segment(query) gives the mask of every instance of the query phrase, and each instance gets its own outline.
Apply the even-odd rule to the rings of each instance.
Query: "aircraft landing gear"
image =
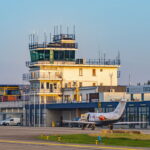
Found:
[[[109,125],[110,130],[113,130],[113,125],[111,125],[113,124]]]
[[[91,130],[95,130],[95,125],[92,125],[91,128]]]
[[[86,124],[83,124],[82,126],[82,130],[84,130],[86,128]]]

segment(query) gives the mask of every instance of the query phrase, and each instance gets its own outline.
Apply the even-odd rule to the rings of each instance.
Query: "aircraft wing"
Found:
[[[79,120],[79,121],[66,120],[63,120],[63,123],[71,123],[84,124],[95,124],[95,122],[82,121]]]
[[[118,122],[113,124],[120,125],[124,125],[137,124],[145,124],[149,122]]]

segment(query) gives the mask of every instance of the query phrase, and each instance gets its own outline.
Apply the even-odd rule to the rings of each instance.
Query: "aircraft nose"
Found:
[[[101,115],[100,117],[99,115],[99,120],[103,121],[104,119],[105,121],[105,117]]]

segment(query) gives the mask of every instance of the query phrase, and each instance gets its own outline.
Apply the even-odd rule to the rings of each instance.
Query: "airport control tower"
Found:
[[[76,59],[76,52],[78,49],[78,44],[75,38],[75,33],[71,34],[67,33],[68,34],[58,33],[54,32],[54,35],[50,39],[48,43],[46,39],[42,44],[38,43],[36,35],[31,35],[30,38],[29,48],[30,54],[30,61],[25,63],[29,69],[29,73],[23,75],[23,78],[28,80],[30,82],[31,90],[31,100],[41,104],[56,103],[63,102],[63,88],[72,88],[88,86],[118,86],[118,69],[120,65],[120,58],[116,56],[116,59],[111,60],[104,57],[97,59],[88,60],[84,59]],[[72,95],[72,99],[77,99],[77,89]],[[83,101],[81,95],[79,100],[79,101]]]

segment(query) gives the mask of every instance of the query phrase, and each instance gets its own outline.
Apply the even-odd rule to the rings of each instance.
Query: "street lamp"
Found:
[[[39,128],[41,125],[41,116],[40,103],[40,96],[39,98]]]
[[[35,108],[35,89],[33,93],[34,95],[34,128],[35,126],[35,113],[36,115]]]

